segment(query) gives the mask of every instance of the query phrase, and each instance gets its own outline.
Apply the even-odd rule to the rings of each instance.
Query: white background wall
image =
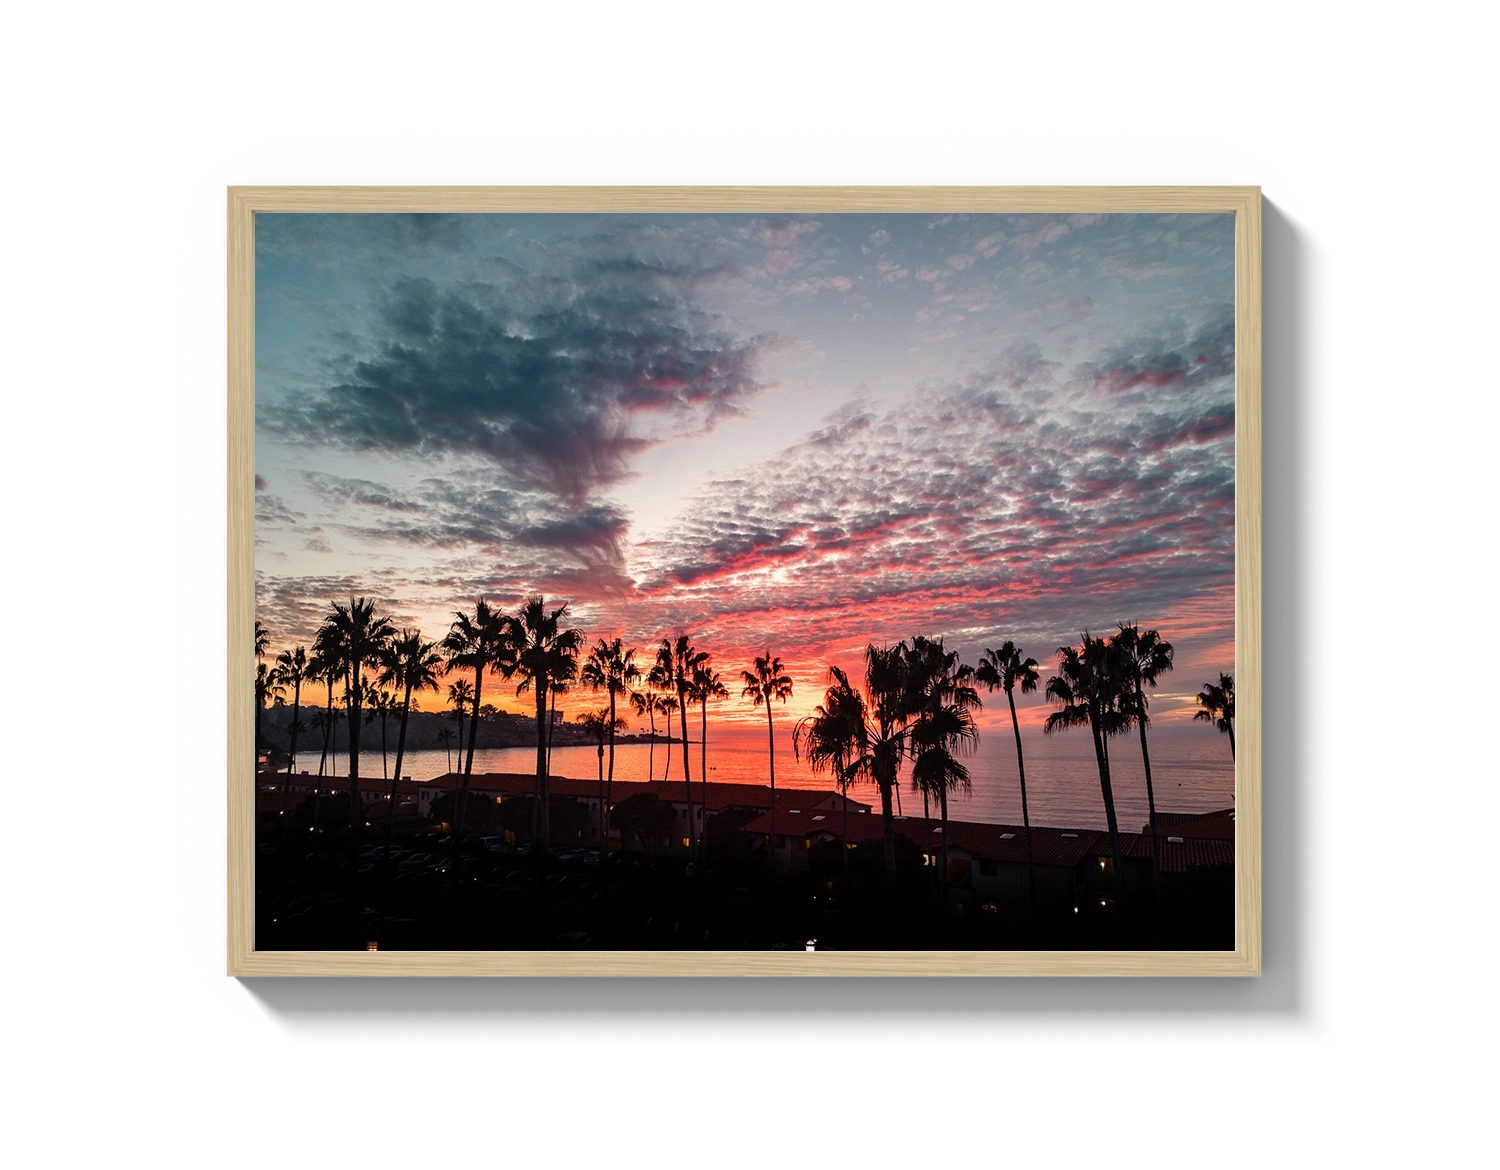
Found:
[[[832,5],[759,3],[734,6],[570,5],[554,19],[490,4],[27,5],[7,11],[4,54],[3,393],[5,746],[3,1139],[12,1165],[488,1165],[529,1153],[568,1163],[738,1165],[781,1156],[862,1165],[961,1163],[1461,1164],[1482,1160],[1481,1115],[1493,1111],[1496,762],[1494,743],[1495,396],[1494,19],[1486,5]],[[236,982],[223,977],[224,192],[227,183],[1261,183],[1266,193],[1266,968],[1258,982],[763,983]],[[178,835],[147,848],[163,819]]]

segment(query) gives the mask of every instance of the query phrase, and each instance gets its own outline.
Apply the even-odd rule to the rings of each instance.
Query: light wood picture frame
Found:
[[[227,968],[230,976],[911,976],[1255,976],[1261,968],[1261,207],[1257,187],[234,187],[228,190],[228,386],[227,839],[228,873]],[[859,213],[963,215],[1233,215],[1233,309],[1234,677],[1233,950],[965,950],[961,951],[609,950],[263,950],[255,945],[255,905],[257,755],[254,688],[256,412],[256,216],[281,213],[342,214],[435,213],[670,214],[793,216]]]

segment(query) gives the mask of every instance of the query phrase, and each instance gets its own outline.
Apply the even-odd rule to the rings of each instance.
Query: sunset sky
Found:
[[[331,601],[363,595],[434,640],[478,595],[510,610],[533,592],[570,604],[588,638],[622,636],[647,658],[662,635],[689,632],[729,682],[767,647],[797,679],[792,718],[820,701],[828,661],[855,667],[865,643],[940,634],[968,660],[1010,637],[1050,669],[1059,644],[1133,620],[1160,629],[1179,655],[1153,712],[1165,724],[1187,717],[1200,684],[1233,667],[1233,219],[1225,216],[389,216],[259,214],[256,225],[256,573],[259,614],[278,648],[309,639]],[[733,685],[717,719],[762,719]],[[525,709],[509,687],[485,696],[509,711]],[[1041,694],[1025,698],[1034,718],[1046,709]],[[998,695],[983,722],[1002,717]]]

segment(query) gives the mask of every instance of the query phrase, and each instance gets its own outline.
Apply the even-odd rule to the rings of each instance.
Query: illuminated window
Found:
[[[681,840],[682,846],[685,848],[690,847],[690,839],[687,837],[683,837]]]

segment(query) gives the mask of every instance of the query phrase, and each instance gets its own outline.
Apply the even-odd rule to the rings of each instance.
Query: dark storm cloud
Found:
[[[662,264],[615,257],[591,259],[564,277],[539,276],[496,261],[497,281],[436,282],[425,278],[398,280],[385,291],[372,331],[376,339],[366,351],[348,353],[331,383],[294,404],[265,411],[265,424],[285,436],[341,448],[421,455],[476,456],[561,499],[581,504],[593,490],[621,479],[629,456],[666,434],[710,428],[723,416],[739,412],[759,387],[752,370],[761,339],[743,340],[690,303],[693,274]]]

